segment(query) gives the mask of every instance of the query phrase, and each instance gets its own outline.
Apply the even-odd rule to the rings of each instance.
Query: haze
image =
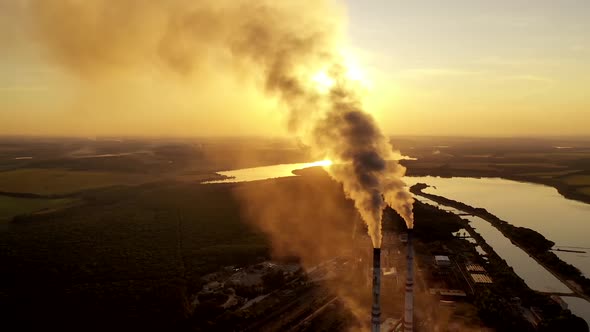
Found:
[[[373,113],[386,134],[515,136],[530,135],[586,135],[590,124],[590,101],[587,96],[587,88],[590,84],[590,4],[586,1],[455,1],[451,2],[421,1],[410,4],[399,1],[367,1],[347,0],[336,4],[344,14],[331,17],[344,27],[340,49],[365,85],[367,111]],[[65,68],[45,47],[42,35],[31,33],[36,22],[23,8],[24,1],[0,0],[0,133],[11,135],[148,135],[152,136],[257,135],[286,135],[285,119],[279,102],[258,89],[255,82],[210,66],[205,72],[206,79],[175,76],[152,64],[137,63],[107,79],[91,80]],[[112,40],[105,31],[100,40]],[[139,37],[152,31],[137,31]]]

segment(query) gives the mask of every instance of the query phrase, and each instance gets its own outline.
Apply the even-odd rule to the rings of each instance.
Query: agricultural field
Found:
[[[149,180],[144,176],[125,173],[115,172],[79,171],[72,171],[64,169],[40,169],[33,168],[29,169],[22,169],[0,172],[0,191],[15,193],[32,193],[40,195],[61,195],[91,189],[119,185],[136,185]]]
[[[14,197],[4,196],[0,196],[0,223],[6,222],[10,221],[13,217],[20,215],[46,211],[50,211],[66,207],[72,204],[75,200],[71,199],[51,199],[29,198]]]
[[[186,317],[189,311],[189,293],[201,287],[200,276],[228,265],[249,264],[269,257],[268,242],[263,235],[240,218],[240,209],[233,195],[231,186],[188,185],[168,183],[131,187],[120,187],[83,194],[84,203],[48,213],[25,215],[15,223],[6,222],[0,232],[0,259],[4,271],[0,277],[0,310],[14,322],[25,328],[46,324],[71,329],[78,324],[89,324],[93,326],[111,326],[116,321],[133,330],[142,327],[152,330],[165,327],[172,328]],[[33,308],[44,308],[31,317]]]
[[[561,194],[569,198],[590,203],[590,194],[580,186],[590,187],[590,139],[584,138],[561,139],[555,138],[477,138],[446,137],[438,138],[416,137],[399,137],[392,139],[392,144],[405,154],[417,159],[415,160],[404,160],[400,162],[407,167],[407,174],[421,176],[428,175],[450,177],[496,177],[544,184],[555,187]]]

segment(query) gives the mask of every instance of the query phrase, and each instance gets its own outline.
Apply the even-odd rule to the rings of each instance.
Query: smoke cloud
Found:
[[[363,222],[350,200],[346,199],[339,184],[323,173],[295,178],[285,178],[274,181],[252,182],[236,185],[233,192],[242,204],[244,219],[269,235],[272,244],[273,256],[278,258],[293,256],[298,256],[303,267],[309,270],[322,263],[335,258],[345,256],[366,257],[361,264],[356,259],[348,262],[344,270],[352,272],[339,274],[342,278],[334,278],[323,285],[334,292],[356,318],[361,325],[368,323],[366,317],[370,315],[371,294],[369,286],[370,275],[358,272],[370,271],[369,238],[362,235],[361,227],[356,228]],[[355,268],[350,265],[358,264]]]
[[[207,75],[221,73],[233,75],[238,80],[254,80],[269,95],[278,99],[285,109],[289,130],[310,146],[317,157],[330,159],[335,163],[329,170],[332,177],[343,185],[344,191],[352,199],[368,227],[374,246],[381,247],[381,212],[387,203],[404,218],[410,228],[413,222],[412,198],[401,179],[406,169],[392,159],[392,147],[373,119],[363,108],[357,84],[349,78],[338,48],[343,20],[340,8],[331,1],[271,1],[221,0],[217,1],[177,0],[162,1],[156,0],[33,0],[26,3],[36,37],[53,59],[69,71],[86,80],[105,80],[139,70],[156,70],[180,77],[200,77],[206,82]],[[324,92],[312,78],[320,71],[331,79]]]

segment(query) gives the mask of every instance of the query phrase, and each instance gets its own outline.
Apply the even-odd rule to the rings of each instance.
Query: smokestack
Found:
[[[406,282],[405,301],[404,324],[404,332],[413,332],[413,307],[414,303],[413,294],[413,257],[414,255],[413,250],[413,246],[412,237],[413,229],[409,228],[407,232],[407,271]]]
[[[372,317],[371,321],[372,323],[372,332],[380,332],[380,314],[381,316],[380,307],[380,285],[381,273],[380,260],[381,248],[374,248],[373,253],[373,294]]]

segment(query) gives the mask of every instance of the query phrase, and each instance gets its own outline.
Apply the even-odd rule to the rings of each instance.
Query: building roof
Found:
[[[485,268],[478,264],[466,264],[466,267],[467,271],[474,272],[485,272]]]
[[[397,275],[397,271],[395,267],[390,267],[392,268],[383,268],[383,275],[386,276],[393,275]]]
[[[472,273],[471,276],[475,283],[483,283],[488,284],[492,283],[492,279],[487,275],[482,273]]]
[[[466,297],[467,295],[464,291],[455,289],[448,289],[434,288],[430,288],[429,291],[431,295],[439,294],[443,296]]]

